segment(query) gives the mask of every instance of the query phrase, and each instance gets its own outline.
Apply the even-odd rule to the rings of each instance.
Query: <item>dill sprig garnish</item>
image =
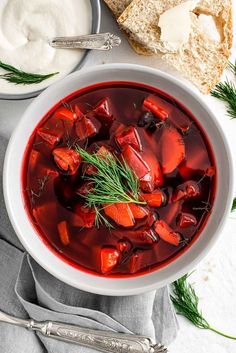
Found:
[[[235,211],[236,209],[236,196],[233,200],[232,209],[231,207],[231,212]]]
[[[128,203],[145,204],[145,202],[139,200],[139,180],[135,173],[132,171],[124,160],[120,161],[115,155],[109,152],[98,156],[96,153],[91,154],[77,145],[74,149],[80,154],[83,159],[83,161],[95,167],[97,171],[92,175],[85,175],[82,177],[93,185],[93,187],[86,196],[86,203],[88,207],[101,206],[105,204],[122,203]]]
[[[218,83],[215,87],[211,92],[211,95],[216,98],[226,103],[228,107],[227,108],[227,112],[229,116],[233,119],[236,118],[236,87],[234,83],[229,81],[228,79],[225,80],[227,81]]]
[[[213,328],[204,317],[199,307],[199,299],[193,287],[187,280],[190,275],[186,274],[172,284],[173,288],[173,295],[171,295],[171,299],[175,307],[178,314],[183,316],[193,323],[197,327],[201,329],[205,329],[210,330],[224,337],[234,340],[236,340],[236,337],[231,336],[221,332]]]
[[[132,171],[124,160],[120,161],[115,155],[109,152],[99,155],[95,153],[91,154],[77,145],[75,149],[82,156],[84,162],[96,167],[96,172],[92,175],[84,175],[83,178],[93,186],[86,196],[80,195],[86,199],[85,206],[94,209],[96,213],[96,217],[95,222],[97,226],[101,223],[109,228],[113,227],[102,214],[102,211],[107,204],[124,203],[147,204],[144,202],[139,200],[139,180],[135,173]]]
[[[4,63],[0,61],[0,68],[1,68],[7,71],[7,73],[5,74],[0,75],[0,79],[1,78],[9,82],[17,84],[24,84],[22,85],[31,84],[35,84],[40,83],[45,80],[59,73],[57,72],[56,72],[44,75],[40,74],[28,73],[29,72],[22,71],[8,64]]]

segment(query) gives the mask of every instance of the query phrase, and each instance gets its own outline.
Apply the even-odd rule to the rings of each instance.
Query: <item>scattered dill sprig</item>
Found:
[[[202,206],[196,207],[192,207],[193,210],[198,210],[208,212],[210,212],[211,208],[211,204],[208,202],[203,201],[201,202]]]
[[[228,68],[236,77],[236,62],[234,63],[228,62]]]
[[[183,316],[193,323],[197,327],[201,329],[205,329],[210,330],[224,337],[234,340],[236,340],[236,337],[231,336],[223,333],[213,328],[204,317],[199,307],[199,299],[192,285],[187,281],[190,274],[186,274],[172,284],[173,290],[173,294],[171,295],[171,299],[176,310],[178,314]]]
[[[5,74],[0,75],[0,79],[1,78],[9,82],[17,84],[24,84],[22,85],[31,84],[35,84],[40,83],[45,80],[59,73],[57,72],[56,72],[44,75],[40,74],[29,73],[24,71],[22,71],[12,66],[7,64],[0,61],[0,68],[1,68],[7,71],[7,73]]]
[[[211,95],[216,98],[226,103],[228,107],[227,108],[227,112],[229,116],[233,119],[236,118],[236,88],[235,84],[227,79],[225,82],[221,82],[217,84],[213,90],[211,91]]]
[[[231,212],[235,211],[236,209],[236,196],[233,201],[232,208],[231,207]]]
[[[40,198],[42,195],[44,191],[45,186],[49,179],[50,178],[49,175],[45,175],[43,178],[39,179],[38,179],[37,183],[38,181],[38,190],[37,192],[32,189],[30,191],[30,195],[32,204],[36,203],[35,202],[35,197],[38,198]]]
[[[92,189],[86,196],[86,207],[99,207],[105,204],[122,203],[128,203],[145,204],[145,202],[139,200],[139,181],[137,176],[132,171],[124,160],[122,162],[113,154],[109,152],[103,155],[91,154],[77,145],[74,149],[80,154],[83,159],[83,161],[93,166],[97,169],[97,172],[92,175],[85,175],[82,177],[93,185]]]

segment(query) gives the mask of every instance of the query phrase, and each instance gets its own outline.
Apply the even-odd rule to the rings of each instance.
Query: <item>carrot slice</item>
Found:
[[[155,231],[160,237],[160,238],[166,242],[175,246],[178,246],[181,240],[181,237],[179,233],[173,231],[173,229],[169,227],[167,223],[166,224],[163,220],[159,220],[157,221],[156,221],[154,226],[155,230]]]
[[[117,264],[120,257],[120,253],[117,249],[111,248],[105,248],[101,249],[101,255],[100,253],[101,259],[101,271],[104,275],[105,274],[111,271]]]
[[[40,153],[37,151],[33,149],[32,150],[30,153],[29,162],[30,169],[33,170],[35,169],[37,165],[40,158]]]
[[[149,97],[145,99],[143,103],[144,107],[150,111],[156,116],[162,120],[164,121],[165,120],[168,118],[168,114],[164,109],[159,106]]]
[[[130,208],[128,204],[124,203],[117,203],[113,204],[110,204],[104,205],[104,213],[112,219],[119,225],[126,227],[132,227],[134,224],[134,218]]]
[[[65,245],[69,245],[70,241],[69,237],[69,233],[67,221],[62,221],[57,224],[57,227],[61,242]]]
[[[157,190],[151,194],[146,194],[142,193],[140,196],[140,199],[146,201],[149,206],[154,207],[160,207],[163,203],[165,198],[163,192],[161,190]]]
[[[132,213],[134,218],[137,219],[141,219],[147,216],[148,215],[148,211],[143,207],[139,206],[141,205],[137,205],[135,204],[131,203],[130,202],[129,207]]]

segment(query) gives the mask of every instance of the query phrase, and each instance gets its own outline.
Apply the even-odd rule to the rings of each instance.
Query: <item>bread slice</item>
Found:
[[[219,80],[225,67],[226,67],[232,45],[232,0],[200,0],[191,15],[192,22],[192,26],[188,42],[184,44],[177,52],[171,52],[160,39],[161,35],[160,29],[158,25],[160,15],[168,9],[186,1],[187,0],[133,0],[119,18],[118,22],[125,31],[127,31],[132,39],[144,45],[154,53],[162,53],[163,60],[172,65],[194,83],[204,93],[209,93]],[[220,35],[220,40],[213,39],[209,34],[204,25],[200,20],[200,15],[212,16]]]
[[[131,39],[150,49],[154,53],[162,52],[166,52],[165,45],[160,41],[161,31],[158,25],[160,15],[167,10],[185,1],[182,0],[164,0],[166,1],[158,0],[133,0],[130,4],[124,11],[118,19],[118,22],[122,29],[128,33]]]
[[[114,15],[117,20],[119,17],[124,11],[128,5],[133,1],[131,0],[103,0],[110,9]],[[152,55],[152,52],[146,48],[144,47],[146,46],[141,45],[134,40],[133,40],[127,35],[130,45],[132,46],[136,53],[137,53],[140,55]]]

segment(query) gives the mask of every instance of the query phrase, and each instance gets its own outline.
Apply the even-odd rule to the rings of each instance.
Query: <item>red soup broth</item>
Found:
[[[120,277],[142,275],[166,265],[184,253],[200,235],[211,213],[216,191],[216,170],[215,159],[207,136],[195,117],[180,103],[170,96],[155,88],[135,83],[119,82],[110,82],[94,85],[76,92],[65,98],[46,114],[35,129],[28,143],[24,158],[22,174],[22,189],[28,215],[38,234],[51,250],[63,260],[75,267],[93,274],[111,277]],[[102,149],[125,159],[131,170],[139,177],[140,199],[147,203],[143,205],[114,204],[101,211],[112,227],[108,228],[103,223],[97,226],[95,220],[95,211],[86,207],[84,194],[89,190],[83,177],[95,172],[94,167],[85,163],[75,150],[78,145],[92,154]]]

